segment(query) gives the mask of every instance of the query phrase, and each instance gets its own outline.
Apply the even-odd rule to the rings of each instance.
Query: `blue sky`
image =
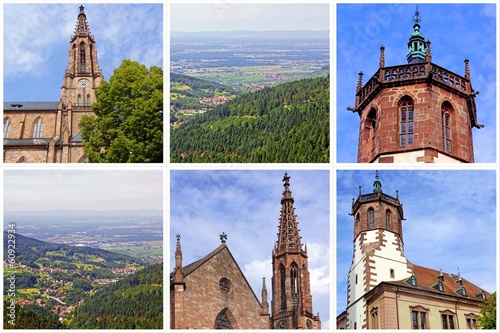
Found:
[[[4,101],[59,101],[64,72],[68,63],[69,40],[75,29],[80,3],[68,4],[5,4],[3,8],[4,12],[3,26],[4,84]],[[163,67],[163,4],[83,4],[91,33],[95,38],[99,64],[107,81],[114,71],[124,59],[135,60],[149,67],[153,65]]]
[[[170,26],[172,31],[192,32],[199,31],[255,30],[259,31],[274,30],[329,30],[329,3],[316,4],[266,3],[244,3],[240,1],[216,1],[210,4],[170,4],[171,16]]]
[[[87,170],[61,169],[49,170],[4,170],[3,195],[4,211],[28,211],[73,210],[103,210],[110,211],[114,210],[163,209],[163,170]]]
[[[259,299],[262,285],[262,276],[266,277],[267,290],[270,294],[272,273],[271,254],[277,238],[283,187],[282,179],[285,171],[243,170],[233,171],[205,170],[171,170],[170,175],[170,267],[175,263],[174,257],[177,232],[181,235],[181,242],[184,266],[205,256],[220,245],[219,235],[224,231],[228,236],[227,245]],[[323,329],[330,328],[330,230],[329,226],[330,214],[330,201],[329,171],[311,171],[288,170],[290,177],[290,187],[295,200],[294,206],[296,211],[302,242],[307,244],[308,250],[314,313],[319,312]]]
[[[421,33],[431,41],[432,62],[460,75],[464,76],[464,59],[469,58],[472,87],[481,93],[476,97],[477,114],[478,122],[486,126],[482,129],[473,129],[475,162],[495,162],[496,154],[497,105],[496,104],[498,85],[496,81],[496,19],[496,8],[494,4],[420,4],[419,9],[421,18]],[[380,46],[385,45],[385,65],[389,66],[406,64],[407,42],[413,30],[412,18],[416,9],[415,5],[395,4],[386,5],[372,4],[338,4],[336,8],[337,12],[337,92],[336,100],[337,110],[337,121],[337,162],[356,162],[359,124],[359,116],[346,110],[346,107],[354,107],[355,92],[359,71],[364,72],[363,85],[378,70]]]
[[[487,170],[381,170],[379,174],[383,192],[394,197],[398,189],[400,202],[403,204],[406,221],[403,221],[403,228],[405,256],[411,263],[457,275],[457,266],[463,278],[490,292],[497,291],[496,277],[497,255],[496,256],[497,212],[498,201],[496,188],[497,180],[495,171]],[[348,215],[351,211],[352,198],[356,199],[358,195],[358,186],[362,186],[362,194],[373,192],[373,182],[375,178],[375,170],[338,170],[337,175],[336,220],[337,244],[336,269],[337,287],[336,315],[345,310],[347,297],[347,276],[352,259],[353,243],[353,217]]]

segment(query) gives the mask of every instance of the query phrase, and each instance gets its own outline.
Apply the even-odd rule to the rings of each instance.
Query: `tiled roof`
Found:
[[[56,111],[58,108],[59,102],[4,102],[3,107],[3,111]]]
[[[460,284],[456,282],[460,277],[454,274],[442,273],[443,279],[443,291],[439,291],[434,287],[439,281],[438,277],[441,273],[441,271],[436,270],[417,265],[413,265],[413,273],[416,278],[416,286],[410,286],[407,282],[407,278],[402,280],[389,282],[389,283],[418,289],[441,294],[446,294],[452,296],[479,300],[479,297],[475,296],[484,292],[487,298],[489,298],[490,294],[474,284],[463,278],[461,278],[462,284],[465,288],[466,292],[466,297],[456,292],[461,288]]]

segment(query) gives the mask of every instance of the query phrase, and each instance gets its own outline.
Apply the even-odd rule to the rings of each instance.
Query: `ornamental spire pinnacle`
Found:
[[[413,21],[414,23],[413,28],[414,30],[409,39],[408,46],[408,52],[406,56],[408,63],[412,64],[415,63],[420,63],[425,62],[426,58],[425,46],[425,42],[424,37],[420,31],[420,23],[422,19],[418,10],[418,3],[417,8],[413,17]]]
[[[84,10],[84,6],[83,5],[78,8],[80,9],[77,20],[74,34],[71,38],[71,40],[73,40],[78,37],[90,37],[93,41],[93,36],[91,36],[89,27],[87,22],[86,15]]]
[[[293,199],[289,181],[291,177],[286,172],[283,179],[284,187],[283,196],[281,200],[282,207],[281,210],[279,227],[278,240],[276,244],[276,250],[279,252],[300,252],[302,249],[299,231],[293,204],[295,200]]]

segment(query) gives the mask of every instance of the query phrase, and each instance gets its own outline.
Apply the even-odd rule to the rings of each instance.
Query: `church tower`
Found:
[[[282,206],[279,227],[278,239],[275,245],[272,255],[273,274],[272,279],[272,313],[271,322],[272,328],[279,329],[321,329],[321,323],[319,315],[313,315],[312,304],[312,297],[310,291],[310,274],[308,268],[307,246],[302,245],[294,208],[294,199],[290,190],[290,177],[286,172],[283,179],[284,189],[281,201]]]
[[[352,329],[367,329],[367,319],[368,315],[365,301],[363,296],[382,281],[394,281],[406,278],[412,275],[411,265],[404,255],[402,224],[404,219],[403,206],[400,202],[397,191],[395,198],[382,192],[382,185],[377,172],[373,186],[373,193],[362,194],[360,185],[358,197],[352,204],[351,214],[354,218],[354,246],[352,263],[348,275],[347,328]]]
[[[61,88],[61,98],[58,106],[56,136],[62,138],[61,162],[72,162],[72,155],[71,150],[82,150],[82,141],[79,137],[80,131],[80,122],[83,115],[88,115],[92,114],[91,104],[95,102],[95,90],[99,87],[100,83],[103,78],[102,72],[98,65],[97,53],[96,49],[94,36],[91,35],[83,5],[80,7],[74,33],[70,39],[70,44],[68,56],[68,64],[63,77],[63,84]]]
[[[472,127],[480,128],[484,126],[477,122],[476,113],[475,96],[479,93],[472,88],[470,78],[469,61],[465,58],[463,76],[432,63],[431,44],[429,40],[425,41],[420,29],[421,18],[417,7],[414,17],[413,31],[408,40],[407,64],[394,66],[385,66],[385,46],[380,47],[379,69],[363,86],[363,72],[359,73],[356,91],[355,107],[347,109],[359,114],[360,122],[357,163],[397,163],[401,162],[412,163],[451,163],[455,162],[470,163],[474,162]]]

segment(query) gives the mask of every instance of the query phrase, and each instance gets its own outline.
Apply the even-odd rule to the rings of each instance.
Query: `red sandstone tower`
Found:
[[[310,275],[308,269],[308,265],[307,246],[302,246],[297,222],[293,204],[294,202],[290,189],[289,177],[286,172],[283,179],[284,183],[283,196],[281,200],[282,205],[279,228],[278,239],[275,245],[272,256],[273,263],[272,290],[272,311],[271,324],[273,329],[320,329],[322,324],[318,315],[314,315],[312,311],[312,297],[310,291]]]
[[[357,163],[396,163],[403,162],[448,163],[455,162],[470,163],[474,162],[472,127],[480,128],[484,126],[477,123],[475,97],[478,93],[471,85],[468,59],[465,59],[465,74],[461,76],[437,65],[432,62],[430,40],[424,41],[424,37],[420,31],[420,16],[417,8],[414,18],[413,32],[408,41],[407,65],[385,66],[384,45],[380,49],[379,70],[363,85],[363,73],[360,71],[356,91],[355,107],[347,109],[359,114],[360,122]]]

